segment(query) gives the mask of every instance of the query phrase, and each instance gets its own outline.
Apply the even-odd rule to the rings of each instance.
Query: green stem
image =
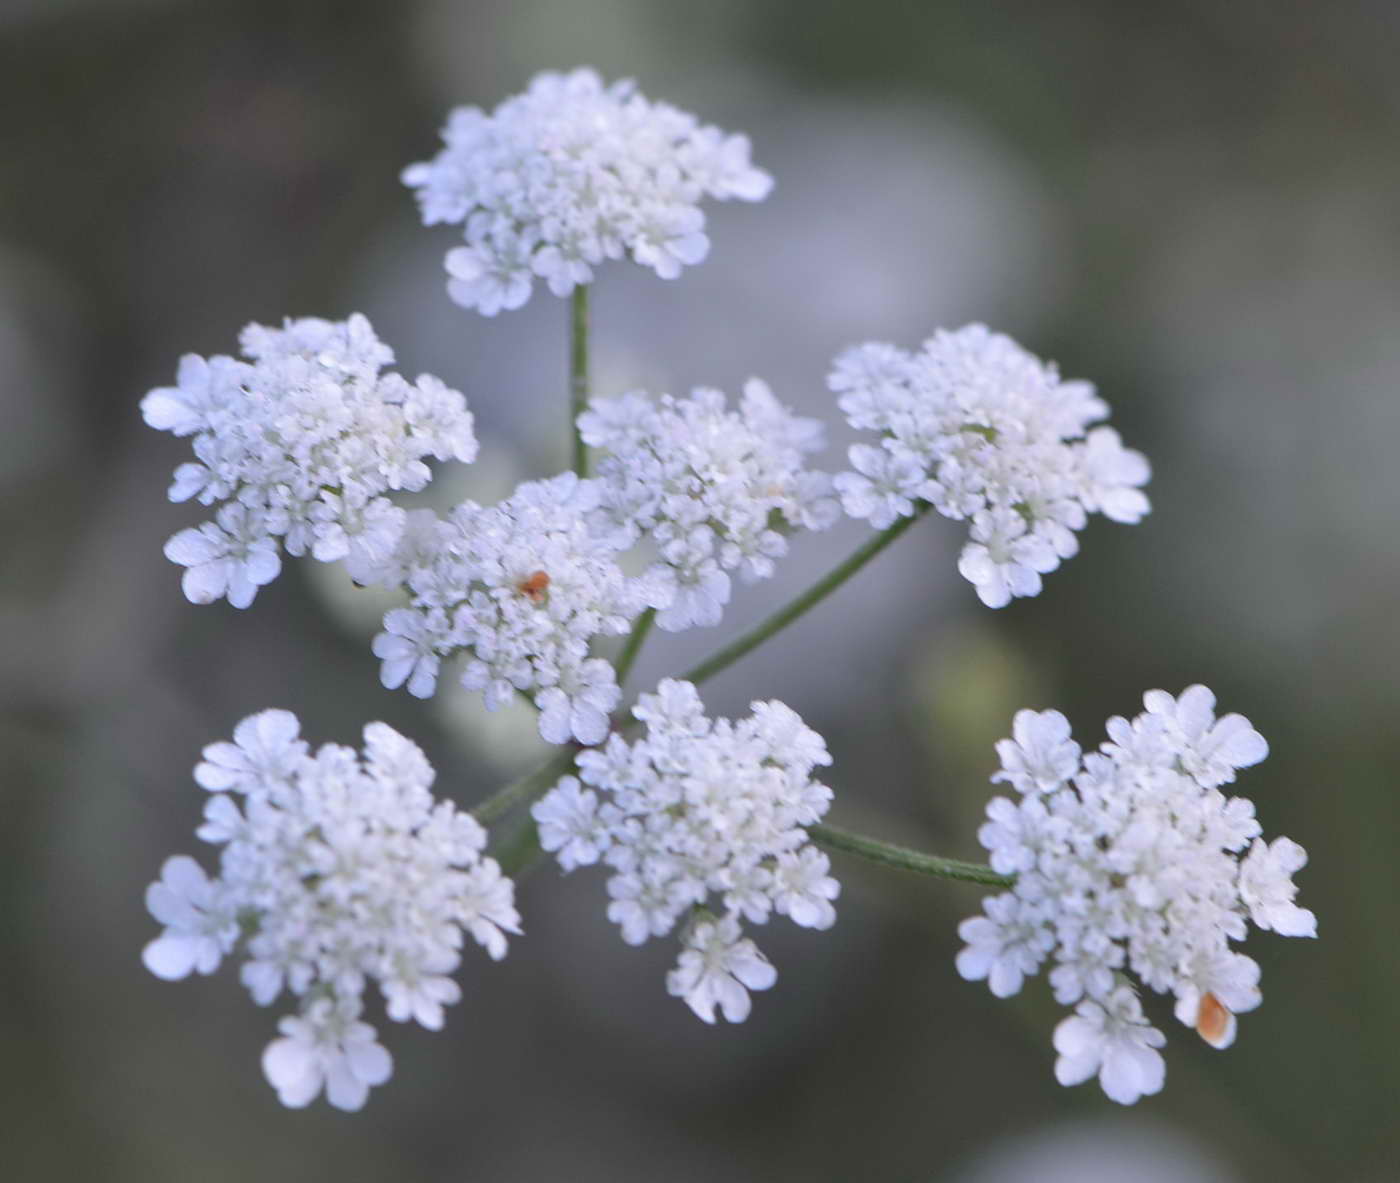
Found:
[[[533,819],[527,815],[502,841],[493,844],[488,853],[497,860],[503,874],[519,883],[526,873],[533,868],[542,852],[539,842],[538,829]]]
[[[655,608],[646,610],[637,620],[622,649],[615,664],[616,678],[619,687],[624,685],[643,644],[653,625],[656,613]]]
[[[931,507],[928,503],[919,502],[912,517],[902,518],[861,545],[844,561],[815,584],[753,628],[680,677],[697,685],[725,669],[804,614],[838,588],[906,531]]]
[[[485,825],[520,805],[534,800],[573,768],[577,750],[571,745],[565,747],[546,763],[525,776],[511,783],[481,803],[471,811],[476,820]]]
[[[577,425],[578,417],[586,410],[589,397],[589,290],[587,285],[578,285],[573,289],[571,301],[570,334],[570,430],[572,441],[572,468],[581,477],[588,476],[588,458],[587,449]]]
[[[857,855],[878,863],[926,875],[999,887],[1010,887],[1015,878],[994,872],[990,867],[924,853],[832,827],[818,824],[808,827],[808,833],[817,844],[831,850]]]

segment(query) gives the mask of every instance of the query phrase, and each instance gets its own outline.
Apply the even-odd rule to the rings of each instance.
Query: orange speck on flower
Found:
[[[1197,1014],[1196,1029],[1203,1039],[1218,1047],[1226,1037],[1230,1028],[1231,1012],[1211,993],[1207,992],[1201,998]]]
[[[550,583],[550,576],[544,570],[538,570],[531,574],[517,585],[519,591],[533,603],[538,604],[542,602]]]

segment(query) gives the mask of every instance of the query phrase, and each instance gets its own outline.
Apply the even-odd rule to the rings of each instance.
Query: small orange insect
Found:
[[[533,603],[538,604],[543,601],[550,583],[550,576],[544,570],[538,570],[531,574],[517,585],[519,591]]]

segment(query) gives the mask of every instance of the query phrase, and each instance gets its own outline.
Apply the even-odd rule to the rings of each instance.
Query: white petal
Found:
[[[289,1038],[281,1038],[271,1042],[265,1049],[262,1058],[262,1068],[267,1079],[277,1091],[280,1103],[293,1108],[300,1108],[309,1104],[320,1091],[322,1084],[322,1072],[313,1050],[305,1041]]]
[[[204,530],[191,527],[177,533],[168,540],[164,547],[165,557],[178,565],[192,567],[211,562],[222,557],[227,552],[227,540],[216,536],[211,538]]]
[[[171,936],[167,934],[148,943],[142,951],[142,960],[147,969],[156,976],[166,980],[179,980],[189,975],[195,967],[197,952],[197,942],[188,937]]]
[[[223,596],[228,587],[228,566],[223,560],[213,562],[191,567],[186,570],[182,578],[182,589],[187,599],[193,604],[204,604],[211,603]]]

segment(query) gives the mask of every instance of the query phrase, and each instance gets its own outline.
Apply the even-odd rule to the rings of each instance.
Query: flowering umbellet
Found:
[[[529,300],[536,278],[543,279],[557,297],[593,280],[595,268],[606,260],[627,257],[669,280],[706,257],[710,244],[700,203],[704,197],[761,201],[773,187],[771,177],[751,164],[748,138],[727,134],[667,104],[649,102],[629,80],[606,85],[594,70],[580,68],[567,74],[543,73],[534,77],[525,93],[507,100],[489,114],[474,106],[455,109],[442,132],[444,147],[434,159],[405,169],[403,182],[416,190],[424,223],[462,224],[465,243],[446,254],[449,295],[459,304],[488,316],[520,307]]]
[[[211,878],[194,858],[169,857],[147,894],[148,909],[165,930],[146,946],[142,959],[151,971],[166,980],[213,972],[225,956],[241,956],[241,979],[259,1005],[269,1005],[285,992],[298,1001],[297,1012],[279,1021],[280,1038],[267,1045],[263,1070],[285,1105],[305,1106],[324,1089],[331,1105],[352,1110],[363,1106],[369,1088],[388,1080],[393,1064],[372,1026],[360,1019],[366,983],[377,982],[389,1018],[441,1029],[444,1005],[458,1001],[461,992],[451,977],[467,933],[495,959],[505,956],[506,934],[520,931],[511,882],[483,852],[487,834],[471,816],[432,796],[433,769],[417,746],[381,722],[365,727],[363,753],[329,743],[312,753],[292,712],[272,709],[242,720],[229,741],[207,746],[194,778],[209,795],[198,837],[221,848],[218,873]]]
[[[994,870],[1016,877],[1011,890],[985,900],[983,915],[965,920],[958,931],[967,944],[956,960],[965,979],[985,979],[996,996],[1008,997],[1051,956],[1050,982],[1057,1002],[1077,1008],[1055,1031],[1056,1077],[1066,1085],[1097,1075],[1110,1098],[1126,1104],[1162,1088],[1165,1072],[1158,1049],[1165,1039],[1144,1015],[1133,984],[1176,996],[1175,1016],[1216,1047],[1228,1047],[1236,1036],[1236,1016],[1260,1003],[1259,965],[1230,946],[1244,938],[1249,924],[1287,936],[1316,936],[1315,916],[1296,905],[1291,875],[1307,862],[1302,848],[1284,837],[1266,845],[1251,801],[1222,793],[1238,769],[1256,764],[1267,756],[1267,743],[1242,715],[1215,716],[1215,697],[1199,684],[1174,697],[1159,690],[1144,695],[1145,711],[1133,719],[1111,718],[1100,751],[1083,755],[1062,713],[1024,710],[1015,715],[1012,737],[996,745],[1002,768],[991,779],[1008,782],[1019,797],[992,799],[979,835]]]

